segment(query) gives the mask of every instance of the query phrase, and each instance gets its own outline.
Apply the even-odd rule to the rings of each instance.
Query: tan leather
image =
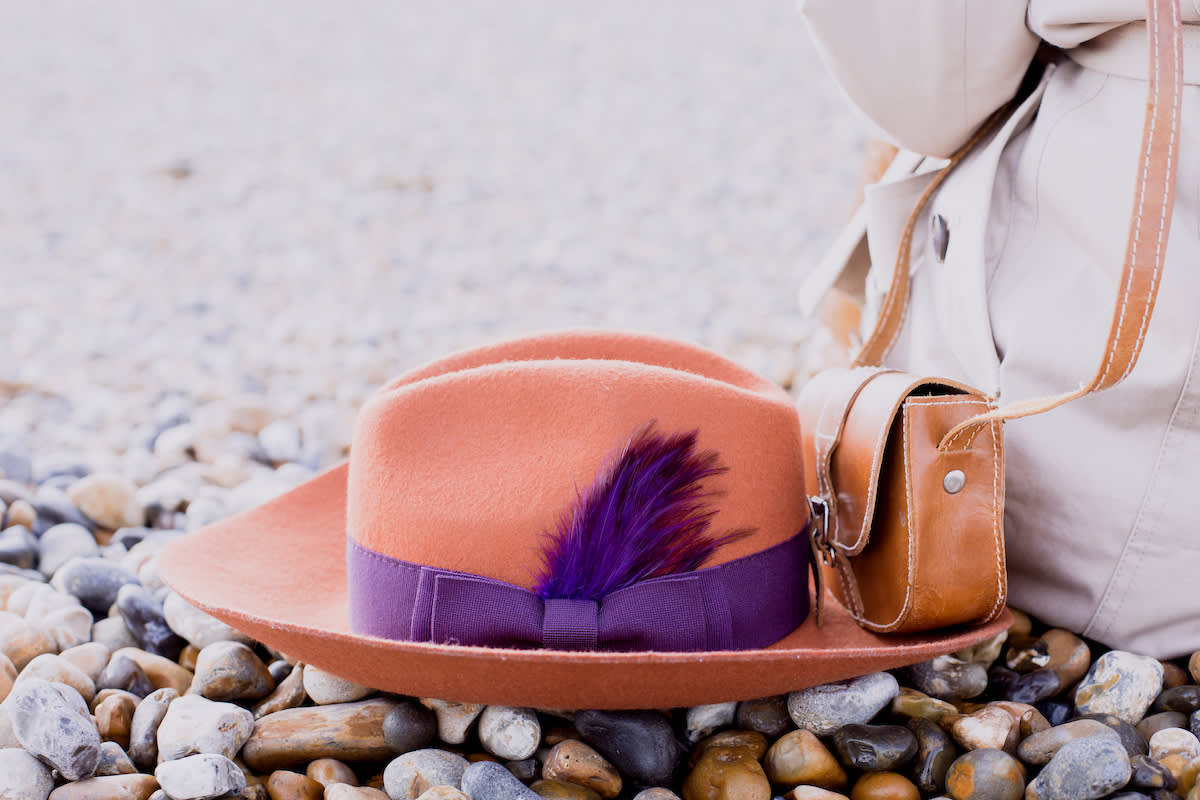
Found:
[[[859,624],[878,633],[905,633],[994,618],[1003,608],[1006,592],[1002,523],[1003,491],[1003,454],[998,423],[987,434],[956,446],[938,446],[953,425],[988,409],[988,400],[960,383],[924,378],[878,367],[824,370],[806,386],[798,401],[804,439],[805,480],[829,511],[817,529],[817,550],[824,555],[826,583]],[[944,482],[948,472],[961,471],[966,481],[958,492],[947,491]]]

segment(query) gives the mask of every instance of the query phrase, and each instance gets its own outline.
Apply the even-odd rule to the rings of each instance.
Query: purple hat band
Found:
[[[576,650],[682,652],[759,649],[771,645],[799,627],[808,615],[810,547],[806,530],[765,550],[713,567],[648,579],[610,593],[599,601],[547,599],[514,584],[471,574],[415,564],[370,551],[348,538],[347,551],[350,623],[354,632],[388,639],[474,646]]]

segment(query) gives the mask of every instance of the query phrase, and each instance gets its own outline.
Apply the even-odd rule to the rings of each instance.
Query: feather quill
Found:
[[[702,482],[727,471],[714,450],[696,452],[698,431],[663,435],[652,421],[638,429],[623,448],[612,457],[585,494],[576,489],[576,502],[560,519],[554,532],[546,532],[542,555],[543,567],[534,591],[543,598],[599,600],[607,594],[647,578],[696,570],[720,547],[747,534],[750,530],[735,530],[712,536],[708,531],[716,511],[708,502],[715,493],[704,489]]]

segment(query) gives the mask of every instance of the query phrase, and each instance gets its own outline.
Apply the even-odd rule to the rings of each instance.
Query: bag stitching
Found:
[[[993,503],[992,507],[993,529],[993,537],[996,560],[996,593],[993,605],[986,619],[990,620],[995,618],[1000,612],[1004,604],[1005,594],[1004,587],[1005,573],[1002,549],[1003,545],[1003,535],[1001,523],[1000,496],[1000,450],[998,445],[1000,433],[998,422],[992,422],[989,427],[992,437],[993,461]]]

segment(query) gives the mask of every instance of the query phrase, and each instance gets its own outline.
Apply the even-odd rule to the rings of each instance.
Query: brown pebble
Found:
[[[130,741],[130,730],[133,716],[136,710],[137,703],[125,695],[114,695],[107,698],[96,707],[95,712],[97,726],[102,739],[114,742],[124,749],[128,748]]]
[[[769,743],[764,735],[755,731],[733,730],[728,730],[710,736],[700,741],[695,747],[690,758],[690,763],[694,765],[705,755],[710,751],[717,750],[758,761],[762,759],[768,748]]]
[[[1163,668],[1163,689],[1175,688],[1191,683],[1189,672],[1177,664],[1169,661],[1159,661]]]
[[[0,702],[7,698],[11,691],[18,674],[17,670],[12,661],[4,654],[0,652]]]
[[[36,522],[37,512],[30,503],[22,499],[18,499],[9,505],[7,513],[7,522],[9,526],[21,525],[29,529],[33,528]]]
[[[600,795],[590,788],[569,782],[550,779],[542,779],[531,784],[529,788],[539,796],[551,800],[600,800]]]
[[[581,735],[574,727],[563,725],[555,725],[544,731],[542,739],[542,743],[548,747],[552,747],[567,739],[580,739]]]
[[[789,785],[807,784],[827,789],[844,789],[848,782],[847,774],[836,758],[814,734],[806,730],[795,730],[778,739],[767,752],[764,764],[766,774],[773,783]]]
[[[1158,731],[1167,728],[1188,728],[1188,716],[1180,712],[1165,711],[1147,716],[1137,723],[1136,729],[1147,741]]]
[[[951,724],[950,732],[959,745],[967,750],[984,749],[1004,749],[1010,745],[1015,749],[1017,743],[1015,733],[1019,735],[1019,725],[1007,711],[997,708],[985,707],[959,718]]]
[[[1042,634],[1040,641],[1045,644],[1049,658],[1045,668],[1052,670],[1059,676],[1061,686],[1066,689],[1081,680],[1091,666],[1091,653],[1086,643],[1073,633],[1062,629],[1051,629]]]
[[[567,739],[554,746],[547,758],[543,768],[543,778],[562,781],[588,787],[604,798],[614,798],[619,795],[622,787],[622,778],[614,767],[595,750],[581,741],[573,739]]]
[[[1022,635],[1027,636],[1032,634],[1033,626],[1031,618],[1023,612],[1017,609],[1010,608],[1009,610],[1013,618],[1013,622],[1009,629],[1010,638],[1013,635]]]
[[[324,792],[324,786],[316,781],[304,775],[290,771],[278,770],[270,775],[267,782],[267,790],[271,800],[322,800]]]
[[[418,797],[417,800],[471,800],[471,798],[459,789],[449,786],[435,786],[429,788]]]
[[[58,649],[57,643],[50,635],[29,625],[24,619],[2,611],[5,616],[0,623],[0,651],[9,658],[19,673],[39,655],[55,653]]]
[[[269,695],[274,688],[274,682],[266,666],[247,645],[236,641],[218,641],[204,647],[196,661],[196,672],[189,692],[199,694],[208,699],[220,702],[257,701]]]
[[[1019,733],[1022,740],[1033,734],[1042,732],[1053,727],[1043,714],[1035,708],[1033,708],[1021,715],[1019,722]]]
[[[126,656],[140,667],[156,689],[171,688],[182,695],[187,693],[193,678],[193,673],[167,658],[149,653],[137,648],[130,647],[118,649],[112,657]]]
[[[384,697],[350,703],[282,710],[258,719],[251,735],[241,751],[242,758],[252,769],[262,772],[303,764],[319,758],[334,758],[346,762],[387,760],[394,754],[383,738],[383,720],[397,703]]]
[[[772,739],[777,738],[795,727],[788,713],[787,706],[787,695],[776,695],[739,703],[736,712],[735,724],[738,729],[756,731]]]
[[[916,690],[902,687],[897,695],[892,701],[891,710],[893,714],[912,718],[916,717],[928,719],[939,724],[947,717],[957,714],[957,708],[950,702],[929,696]]]
[[[856,783],[850,793],[850,800],[920,800],[920,793],[916,786],[906,778],[896,773],[886,772],[864,774]]]
[[[737,749],[725,750],[714,748],[705,753],[695,765],[684,780],[681,793],[684,800],[770,800],[772,796],[770,782],[758,761],[748,757]]]
[[[157,780],[152,775],[133,774],[127,775],[96,777],[62,785],[50,793],[48,800],[147,800],[159,787]]]
[[[1200,684],[1200,651],[1192,653],[1188,661],[1188,670],[1192,678],[1192,682]]]
[[[379,789],[367,787],[355,787],[345,784],[336,784],[326,788],[324,800],[390,800],[387,794]]]
[[[301,706],[307,697],[306,693],[303,687],[303,670],[298,663],[287,676],[277,685],[272,693],[250,708],[256,719],[283,710]]]
[[[232,796],[238,800],[270,800],[269,795],[265,786],[260,784],[248,785],[241,793]]]
[[[183,648],[177,661],[180,666],[194,673],[196,668],[196,664],[200,651],[195,645],[189,644]]]
[[[310,763],[306,771],[307,776],[326,787],[340,783],[358,787],[358,780],[356,774],[347,764],[332,758],[321,758]]]
[[[124,697],[130,699],[136,705],[140,703],[141,698],[134,694],[126,690],[116,689],[103,689],[98,691],[91,705],[94,714],[101,704],[110,698],[115,697]]]

